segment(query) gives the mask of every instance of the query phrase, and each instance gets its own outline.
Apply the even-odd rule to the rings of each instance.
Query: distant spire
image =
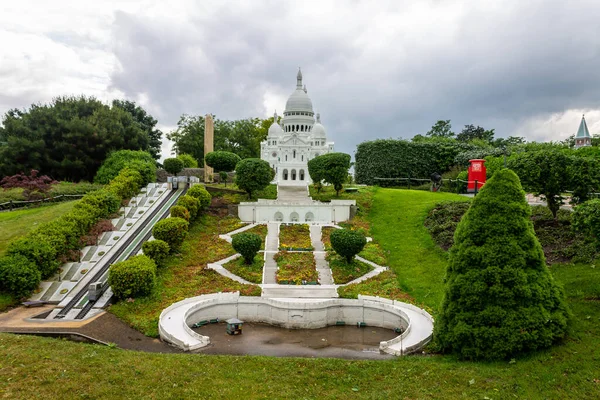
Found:
[[[306,83],[303,88],[304,92],[307,93]]]
[[[576,136],[576,138],[590,138],[591,136],[589,133],[589,131],[585,120],[585,116],[583,114]]]
[[[299,68],[297,75],[297,89],[302,89],[302,75],[300,67]]]
[[[316,117],[317,121],[317,123],[321,123],[320,117],[320,113],[317,113]]]
[[[274,116],[274,122],[276,123],[278,119],[278,116],[276,111],[275,109]]]

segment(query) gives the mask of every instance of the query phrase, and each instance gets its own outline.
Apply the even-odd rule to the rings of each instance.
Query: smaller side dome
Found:
[[[313,126],[311,132],[311,136],[316,139],[326,139],[326,132],[325,128],[321,123],[320,119],[320,115],[321,114],[317,113],[317,120],[315,124]]]
[[[276,112],[274,114],[274,120],[270,127],[269,128],[268,132],[268,136],[278,136],[284,133],[282,128],[277,121],[278,120],[278,116]]]

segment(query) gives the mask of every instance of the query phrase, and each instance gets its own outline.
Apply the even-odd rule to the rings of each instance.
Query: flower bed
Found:
[[[276,279],[278,284],[290,284],[294,285],[309,284],[318,284],[318,274],[313,254],[308,252],[292,252],[282,251],[273,256],[279,268],[277,272]]]
[[[341,257],[334,252],[328,252],[326,259],[329,263],[329,266],[332,272],[333,279],[336,284],[345,284],[366,274],[374,269],[371,265],[365,263],[355,259],[349,264]]]
[[[327,251],[332,250],[332,248],[330,238],[330,234],[337,228],[331,227],[322,227],[321,232],[321,239],[324,245],[325,250]]]
[[[262,255],[258,254],[254,259],[253,263],[249,265],[244,263],[244,258],[240,257],[230,261],[222,266],[232,273],[250,282],[258,284],[262,283],[262,279],[264,262]]]
[[[281,224],[279,236],[280,241],[279,250],[290,250],[311,251],[314,249],[311,242],[309,226],[305,224],[297,224],[285,225]]]

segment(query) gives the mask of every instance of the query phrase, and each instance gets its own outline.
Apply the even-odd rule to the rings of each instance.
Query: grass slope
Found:
[[[65,213],[71,210],[76,203],[75,201],[71,201],[52,205],[0,213],[0,255],[4,253],[11,241],[19,237],[23,236],[43,223],[50,221],[59,217]]]
[[[368,218],[371,223],[371,229],[374,239],[378,241],[383,249],[388,255],[389,266],[396,272],[401,288],[414,297],[418,302],[427,306],[435,313],[440,305],[443,295],[443,279],[445,275],[446,263],[446,256],[443,251],[436,246],[427,230],[423,224],[427,212],[437,203],[444,200],[464,200],[464,196],[448,193],[390,189],[378,189],[375,193],[373,204]]]

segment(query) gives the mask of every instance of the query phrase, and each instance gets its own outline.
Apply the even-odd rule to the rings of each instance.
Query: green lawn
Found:
[[[46,398],[84,398],[173,399],[194,398],[386,399],[600,399],[600,267],[582,264],[552,265],[551,270],[557,280],[563,284],[573,316],[569,337],[561,344],[547,350],[501,362],[462,362],[451,356],[432,355],[403,357],[388,361],[354,361],[335,359],[275,358],[251,356],[207,356],[200,354],[148,354],[37,337],[0,334],[0,397],[15,399]],[[436,247],[422,224],[428,209],[442,199],[463,198],[450,194],[403,190],[377,189],[369,218],[373,236],[384,249],[403,289],[419,303],[424,303],[436,313],[442,295],[446,260],[444,252]],[[389,272],[381,278],[380,286],[387,286],[386,293],[403,292],[393,287],[394,275]],[[182,257],[181,264],[193,267],[191,255]],[[183,275],[176,284],[185,286],[190,275]],[[210,283],[195,281],[190,286]],[[190,236],[201,238],[191,231]]]
[[[26,234],[41,224],[52,220],[71,210],[77,202],[72,201],[57,204],[21,210],[4,212],[0,212],[0,255],[4,253],[11,241]]]

